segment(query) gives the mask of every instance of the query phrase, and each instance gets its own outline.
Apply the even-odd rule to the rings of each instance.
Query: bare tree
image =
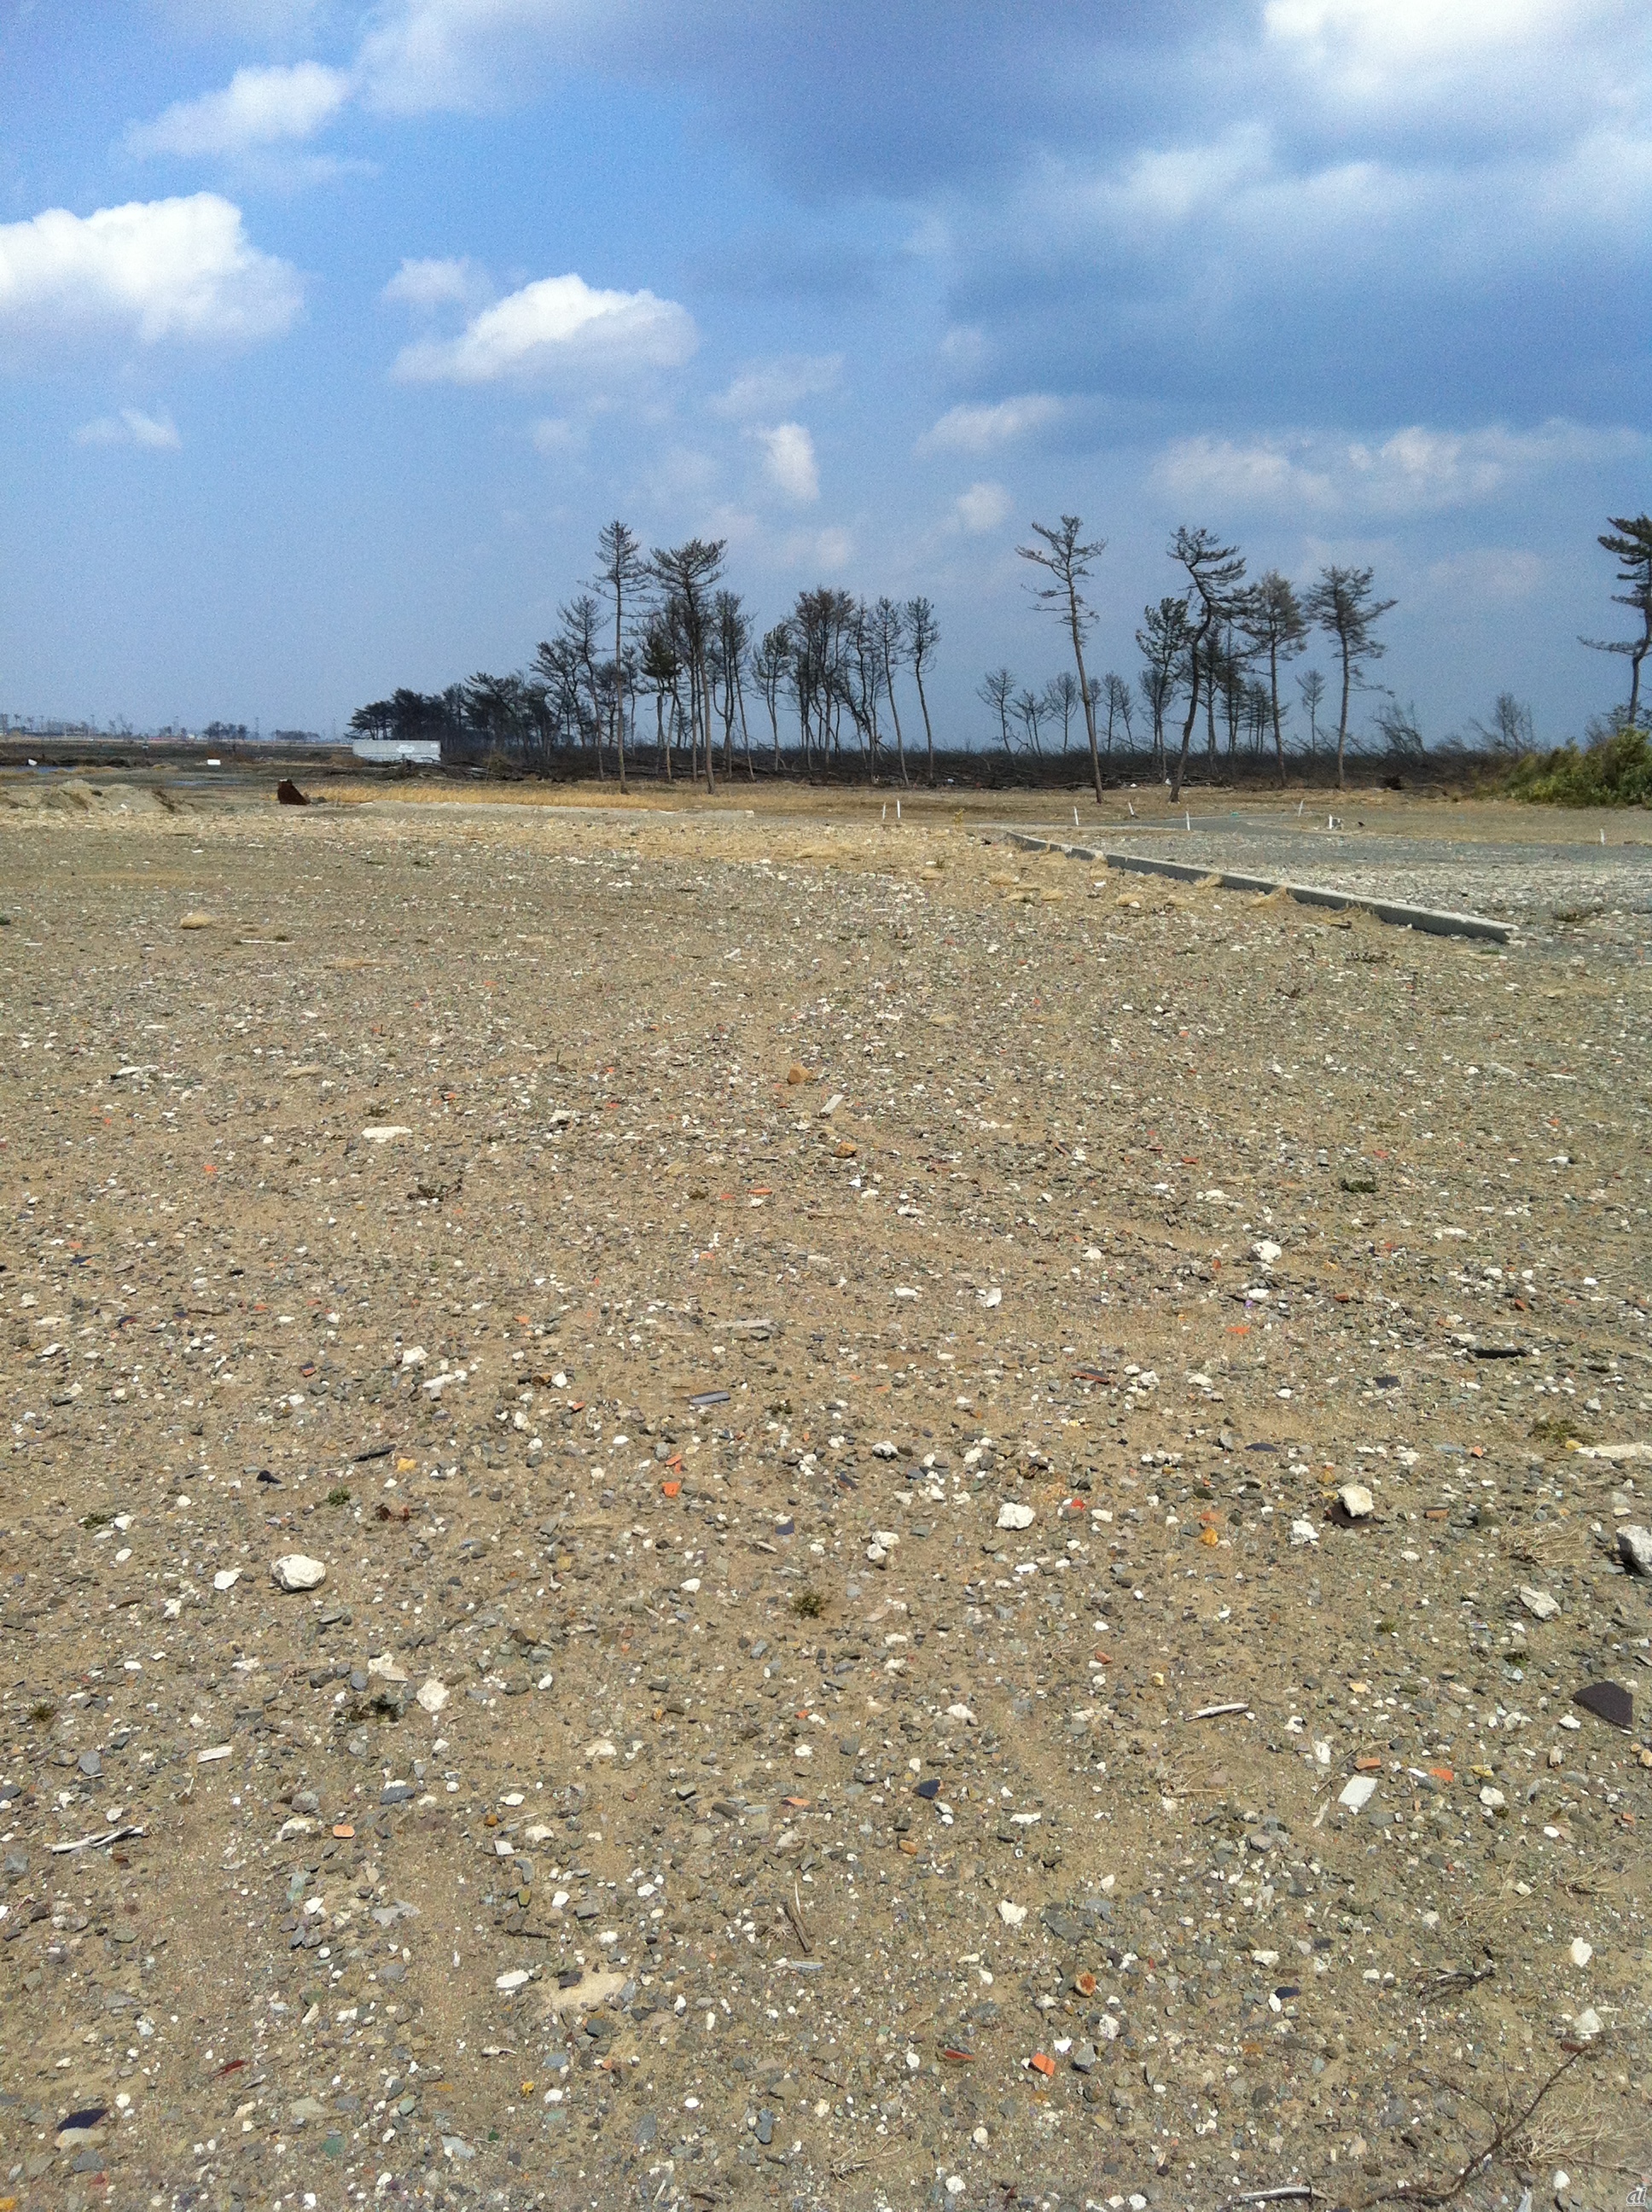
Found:
[[[1155,757],[1162,772],[1165,757],[1164,720],[1180,675],[1187,665],[1191,635],[1187,599],[1178,597],[1167,597],[1144,610],[1143,626],[1135,632],[1135,641],[1146,663],[1139,678],[1142,696],[1152,717]]]
[[[1084,708],[1096,798],[1099,805],[1102,797],[1102,771],[1095,722],[1094,701],[1084,668],[1083,644],[1094,623],[1094,615],[1080,589],[1092,563],[1105,550],[1106,541],[1081,542],[1082,521],[1077,515],[1063,515],[1056,529],[1036,522],[1030,526],[1040,544],[1017,547],[1017,554],[1047,572],[1050,583],[1034,587],[1037,599],[1068,628],[1074,653],[1078,680]]]
[[[1042,696],[1024,687],[1017,695],[1014,702],[1015,711],[1026,735],[1028,749],[1036,757],[1042,757],[1040,732],[1044,707]]]
[[[1635,518],[1609,518],[1611,532],[1600,536],[1596,542],[1619,562],[1618,580],[1630,587],[1625,592],[1613,594],[1613,601],[1639,614],[1643,625],[1641,637],[1626,641],[1580,641],[1591,648],[1628,658],[1631,663],[1631,692],[1625,720],[1627,726],[1635,726],[1637,723],[1642,666],[1652,649],[1652,516],[1644,513]]]
[[[1341,698],[1337,749],[1337,788],[1345,787],[1345,760],[1351,690],[1367,664],[1382,657],[1387,647],[1373,635],[1376,622],[1398,602],[1374,598],[1372,568],[1334,564],[1327,567],[1303,599],[1303,612],[1336,640],[1341,664]]]
[[[1186,668],[1188,702],[1177,762],[1171,778],[1173,803],[1180,799],[1185,781],[1192,734],[1196,721],[1203,686],[1208,685],[1213,701],[1214,664],[1221,625],[1230,616],[1246,564],[1236,547],[1223,545],[1208,529],[1179,526],[1169,548],[1170,557],[1182,566],[1188,577]],[[1212,720],[1212,707],[1207,700],[1207,720]]]
[[[677,689],[683,666],[671,623],[663,611],[657,611],[649,621],[643,635],[641,671],[653,695],[656,705],[657,757],[659,770],[668,781],[672,780],[672,743],[665,724],[665,701],[671,699],[674,722],[681,709]]]
[[[1276,569],[1270,569],[1245,593],[1239,616],[1240,623],[1259,655],[1265,656],[1278,779],[1281,790],[1285,783],[1278,678],[1279,664],[1303,651],[1308,629],[1291,582]]]
[[[1128,681],[1119,674],[1110,672],[1103,677],[1102,690],[1106,716],[1106,752],[1110,762],[1115,726],[1122,723],[1127,746],[1133,751],[1133,696]]]
[[[1486,749],[1503,757],[1521,758],[1536,749],[1532,710],[1508,690],[1497,694],[1488,723],[1473,720],[1468,726]],[[1383,725],[1379,716],[1378,728]]]
[[[690,718],[691,774],[696,732],[703,741],[707,790],[715,789],[712,751],[711,702],[708,668],[712,623],[711,595],[721,573],[726,541],[703,541],[695,538],[674,549],[656,549],[649,560],[648,573],[671,605],[689,678]]]
[[[932,606],[927,599],[919,595],[908,602],[904,611],[908,651],[916,683],[925,725],[930,787],[933,787],[936,779],[933,739],[923,683],[924,667],[938,646],[940,633]]]
[[[905,618],[900,607],[886,596],[878,599],[870,612],[870,629],[873,646],[880,661],[885,693],[888,697],[896,738],[897,757],[902,784],[909,787],[910,779],[908,773],[894,678],[906,646]]]
[[[1001,667],[988,672],[977,691],[977,695],[998,719],[1001,741],[1007,755],[1013,750],[1009,727],[1009,715],[1017,679],[1008,667]]]
[[[1064,670],[1050,679],[1044,688],[1042,703],[1043,711],[1061,721],[1062,735],[1061,750],[1064,757],[1070,751],[1070,731],[1072,714],[1080,703],[1077,681],[1071,672]]]
[[[1414,763],[1423,757],[1425,747],[1414,702],[1403,704],[1390,694],[1372,717],[1376,729],[1382,741],[1388,758],[1394,764]]]
[[[611,601],[614,618],[614,680],[612,687],[612,733],[620,789],[627,788],[623,738],[626,665],[624,650],[624,617],[632,596],[640,590],[647,572],[641,541],[623,520],[615,520],[599,531],[598,586]]]
[[[1318,668],[1309,668],[1297,678],[1297,684],[1309,719],[1310,763],[1316,758],[1317,726],[1317,713],[1323,700],[1325,690],[1325,677]]]
[[[783,623],[767,630],[752,658],[751,667],[770,716],[775,771],[778,775],[782,763],[777,713],[778,690],[789,666],[793,650],[793,636],[789,626]]]

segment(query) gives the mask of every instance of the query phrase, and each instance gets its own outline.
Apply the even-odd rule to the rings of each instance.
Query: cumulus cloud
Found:
[[[1490,424],[1463,432],[1407,425],[1377,443],[1306,434],[1235,440],[1201,435],[1175,441],[1158,457],[1153,473],[1160,489],[1181,500],[1235,508],[1293,509],[1318,515],[1358,512],[1397,518],[1484,503],[1544,474],[1646,454],[1652,441],[1629,429],[1600,429],[1555,419],[1527,431]]]
[[[1002,484],[989,481],[975,482],[955,501],[953,513],[959,526],[969,534],[987,534],[1002,526],[1011,514],[1012,503],[1009,493]]]
[[[96,418],[82,426],[76,433],[76,443],[87,446],[128,445],[151,451],[177,451],[182,441],[170,415],[149,416],[131,406],[121,408],[116,416]]]
[[[419,311],[432,311],[446,306],[469,307],[486,299],[491,289],[484,272],[471,258],[404,258],[398,273],[385,285],[381,298],[410,306]]]
[[[216,194],[202,194],[102,209],[84,218],[58,208],[0,228],[0,349],[15,359],[68,341],[112,336],[149,345],[168,342],[242,345],[281,334],[290,326],[303,304],[301,281],[289,264],[259,252],[247,240],[240,209]]]
[[[802,400],[835,389],[841,378],[841,354],[817,356],[791,355],[748,363],[710,404],[713,412],[736,421],[774,414],[795,406]]]
[[[128,150],[137,155],[170,155],[188,157],[233,155],[282,143],[308,139],[337,115],[349,95],[350,79],[347,72],[305,60],[288,66],[248,66],[238,70],[227,88],[170,106],[152,123],[131,125],[125,137]]]
[[[570,368],[676,368],[689,359],[699,342],[693,320],[685,309],[645,289],[629,293],[592,288],[576,273],[533,282],[476,313],[456,337],[421,340],[404,349],[394,365],[397,376],[406,381],[446,381],[470,385],[509,380],[532,380]]]
[[[919,452],[951,450],[983,455],[1059,420],[1066,411],[1063,401],[1051,395],[1031,393],[1011,397],[993,404],[955,406],[942,416],[918,441]]]
[[[819,496],[818,470],[811,436],[805,426],[789,421],[770,428],[756,429],[751,434],[764,451],[764,473],[770,483],[786,497],[801,505],[811,502]]]

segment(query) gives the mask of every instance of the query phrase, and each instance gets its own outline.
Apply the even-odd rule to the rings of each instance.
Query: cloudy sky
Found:
[[[0,0],[0,706],[18,713],[329,727],[386,689],[522,665],[589,565],[597,526],[618,514],[652,542],[726,537],[732,580],[768,621],[811,583],[932,597],[940,617],[944,733],[986,736],[975,686],[992,662],[1041,680],[1061,664],[1013,552],[1029,520],[1074,509],[1109,544],[1097,575],[1098,665],[1131,671],[1142,604],[1173,586],[1163,544],[1178,522],[1205,522],[1302,580],[1327,560],[1369,562],[1395,609],[1382,675],[1437,737],[1513,687],[1553,742],[1618,695],[1621,667],[1576,645],[1612,624],[1604,518],[1652,506],[1652,19],[1643,0]]]

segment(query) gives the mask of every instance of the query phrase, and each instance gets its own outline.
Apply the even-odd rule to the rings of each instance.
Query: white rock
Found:
[[[1521,1586],[1519,1591],[1520,1601],[1526,1610],[1540,1620],[1546,1621],[1557,1616],[1561,1609],[1558,1601],[1550,1593],[1533,1586]]]
[[[416,1693],[416,1702],[421,1708],[432,1716],[438,1715],[447,1703],[449,1693],[447,1688],[438,1678],[431,1677],[423,1683]]]
[[[896,1446],[891,1442],[885,1440],[874,1444],[872,1448],[872,1455],[883,1460],[892,1460],[898,1456]]]
[[[610,1738],[599,1737],[591,1741],[584,1748],[584,1756],[588,1765],[601,1759],[609,1759],[616,1757],[616,1747]]]
[[[278,1832],[277,1841],[287,1842],[313,1832],[315,1824],[305,1816],[296,1815],[286,1820]]]
[[[367,1671],[370,1676],[382,1679],[393,1683],[404,1683],[408,1679],[405,1671],[400,1668],[392,1654],[386,1651],[375,1657],[369,1656]]]
[[[422,1366],[426,1364],[428,1355],[424,1347],[420,1345],[404,1348],[399,1364],[404,1370]]]
[[[277,1558],[271,1565],[271,1576],[277,1587],[288,1592],[304,1592],[318,1588],[325,1580],[326,1568],[323,1563],[301,1553],[292,1553]]]
[[[513,1968],[495,1978],[495,1989],[507,1994],[513,1993],[527,1984],[532,1978],[530,1970]]]
[[[999,1287],[978,1289],[976,1295],[980,1304],[986,1308],[995,1308],[1001,1304],[1003,1292]]]
[[[1254,1243],[1251,1248],[1252,1256],[1265,1267],[1271,1267],[1282,1255],[1282,1248],[1277,1242],[1264,1238]]]
[[[1507,1802],[1504,1794],[1492,1785],[1488,1784],[1482,1787],[1479,1793],[1479,1801],[1483,1807],[1494,1811],[1503,1808]]]
[[[213,1763],[231,1758],[234,1747],[226,1744],[204,1748],[197,1754],[197,1764]]]
[[[213,1585],[215,1590],[222,1593],[231,1589],[239,1579],[241,1571],[240,1568],[232,1568],[215,1573]]]
[[[371,1125],[364,1127],[361,1133],[363,1139],[380,1145],[398,1138],[412,1135],[412,1129],[404,1125]]]
[[[1574,2017],[1571,2024],[1576,2038],[1584,2041],[1590,2041],[1599,2037],[1602,2031],[1602,2022],[1593,2008],[1587,2008]]]
[[[1594,1954],[1592,1946],[1585,1940],[1580,1937],[1573,1940],[1570,1946],[1569,1954],[1572,1965],[1581,1969],[1588,1966]]]
[[[1617,1529],[1617,1540],[1619,1555],[1625,1565],[1632,1573],[1643,1577],[1652,1577],[1652,1531],[1637,1524],[1625,1524]]]
[[[1350,1483],[1341,1486],[1338,1493],[1339,1502],[1350,1519],[1357,1520],[1370,1517],[1374,1511],[1374,1498],[1370,1490],[1362,1484]]]
[[[1291,1539],[1293,1546],[1316,1545],[1318,1540],[1317,1533],[1311,1522],[1303,1518],[1292,1521],[1291,1530]]]
[[[970,1708],[965,1704],[955,1703],[946,1709],[947,1717],[967,1725],[975,1725],[976,1717]]]
[[[1005,1925],[1013,1928],[1019,1928],[1027,1919],[1028,1908],[1006,1899],[999,1901],[998,1910],[1000,1919]]]
[[[1368,1803],[1376,1789],[1376,1778],[1368,1775],[1355,1775],[1349,1779],[1339,1796],[1338,1803],[1353,1811],[1359,1811]]]
[[[1006,1500],[1000,1504],[996,1524],[999,1529],[1017,1530],[1024,1529],[1031,1526],[1036,1517],[1034,1509],[1025,1504]]]

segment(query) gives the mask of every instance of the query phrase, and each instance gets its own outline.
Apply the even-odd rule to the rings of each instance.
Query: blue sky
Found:
[[[1652,507],[1652,21],[1643,0],[738,0],[703,10],[650,0],[0,0],[0,705],[15,713],[328,728],[386,690],[523,665],[589,565],[597,527],[618,514],[652,543],[715,535],[762,622],[813,583],[932,598],[941,621],[938,736],[985,738],[975,686],[989,664],[1042,681],[1062,659],[1013,552],[1031,520],[1075,509],[1109,546],[1097,572],[1096,666],[1132,672],[1141,605],[1174,586],[1163,549],[1177,523],[1206,523],[1304,582],[1327,560],[1368,562],[1395,607],[1380,674],[1437,738],[1515,689],[1552,743],[1619,696],[1621,665],[1584,652],[1576,634],[1613,634],[1604,518]]]

